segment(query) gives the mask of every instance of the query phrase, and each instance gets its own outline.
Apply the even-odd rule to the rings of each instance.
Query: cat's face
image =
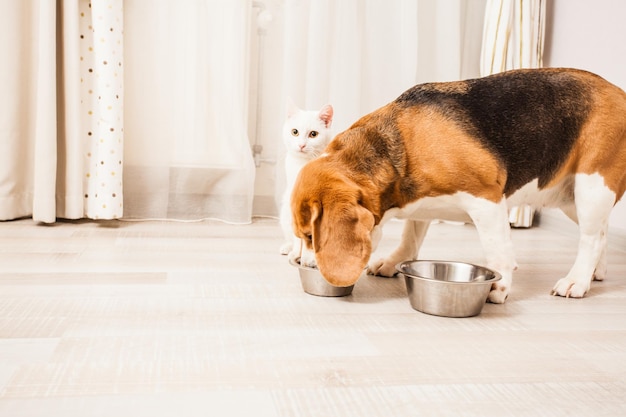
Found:
[[[297,156],[312,159],[320,155],[332,138],[330,128],[332,123],[333,111],[332,106],[328,105],[323,106],[319,111],[313,111],[301,110],[291,103],[289,105],[287,118],[283,127],[283,141],[286,147],[288,153]]]

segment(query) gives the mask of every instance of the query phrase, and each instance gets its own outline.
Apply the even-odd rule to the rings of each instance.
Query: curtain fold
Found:
[[[59,194],[57,201],[57,212],[59,216],[74,219],[83,217],[85,200],[83,189],[85,152],[81,124],[81,95],[82,85],[81,81],[80,50],[81,36],[85,36],[87,28],[81,28],[82,21],[89,17],[79,18],[81,8],[78,1],[67,1],[63,3],[58,2],[57,31],[57,108],[59,112],[57,119],[57,152],[61,162],[57,164],[57,190]]]
[[[0,161],[0,219],[4,220],[32,215],[34,209],[38,219],[49,220],[54,219],[56,149],[55,34],[55,1],[0,2],[0,23],[7,36],[0,36],[0,53],[3,57],[3,63],[0,67]]]
[[[34,111],[30,114],[18,115],[18,117],[26,117],[32,121],[33,134],[28,137],[33,143],[32,161],[33,179],[31,191],[32,195],[32,212],[35,220],[45,222],[54,222],[56,215],[56,167],[58,157],[57,153],[56,134],[57,121],[56,100],[56,5],[54,1],[43,1],[33,5],[31,25],[32,23],[35,35],[30,46],[33,62],[31,77],[26,83],[32,83],[33,92],[32,101],[27,106]],[[24,44],[16,47],[29,47]],[[14,139],[20,140],[19,136]]]
[[[485,11],[485,17],[481,58],[481,75],[487,75],[512,69],[527,68],[537,68],[543,66],[543,52],[545,33],[546,0],[488,0]]]

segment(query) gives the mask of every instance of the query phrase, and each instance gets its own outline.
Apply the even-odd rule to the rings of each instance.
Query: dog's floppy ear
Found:
[[[313,228],[312,232],[313,245],[317,264],[321,273],[330,284],[341,287],[353,285],[359,278],[371,254],[371,242],[370,233],[375,224],[374,216],[370,211],[358,204],[350,204],[343,202],[327,202],[312,213],[312,220]]]

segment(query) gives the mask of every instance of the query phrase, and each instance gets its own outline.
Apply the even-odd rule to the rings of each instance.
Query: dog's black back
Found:
[[[403,93],[395,102],[401,106],[431,106],[451,120],[457,122],[483,145],[499,158],[508,172],[507,181],[504,191],[508,195],[536,178],[540,187],[547,185],[568,157],[592,106],[593,96],[583,78],[577,76],[578,72],[545,69],[540,71],[534,70],[511,71],[482,78],[452,83],[434,83],[417,85]]]

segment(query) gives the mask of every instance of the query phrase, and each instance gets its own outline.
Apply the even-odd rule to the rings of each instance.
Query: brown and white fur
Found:
[[[363,117],[334,139],[321,157],[309,163],[301,170],[291,198],[294,233],[305,241],[325,279],[335,286],[348,286],[356,282],[381,237],[383,223],[393,217],[406,219],[400,246],[385,259],[369,262],[369,273],[385,276],[395,275],[395,264],[416,258],[432,218],[471,221],[477,229],[485,254],[487,266],[500,272],[503,279],[494,285],[489,295],[489,302],[504,303],[511,289],[513,271],[516,267],[506,205],[530,204],[536,207],[559,207],[580,226],[580,239],[577,257],[569,273],[553,287],[552,294],[569,297],[584,297],[593,278],[602,280],[606,273],[606,238],[608,219],[611,210],[626,189],[626,93],[595,74],[573,69],[516,70],[466,81],[417,85],[389,104]]]

